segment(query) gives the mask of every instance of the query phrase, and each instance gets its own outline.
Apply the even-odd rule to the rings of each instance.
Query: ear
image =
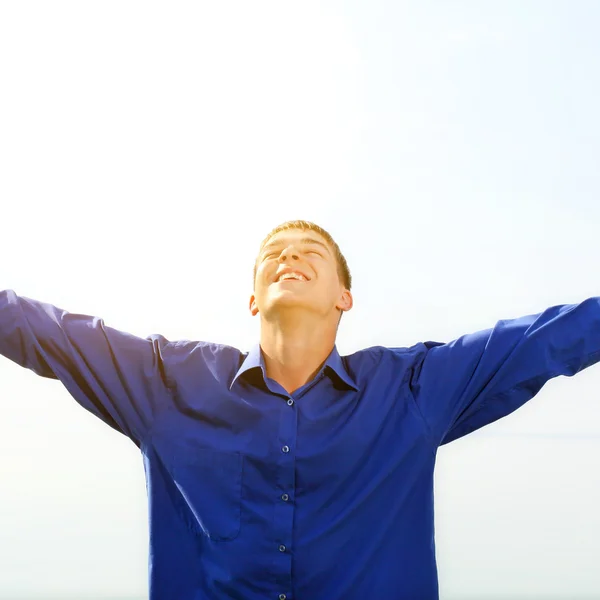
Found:
[[[335,307],[344,311],[349,311],[353,306],[353,299],[352,295],[350,291],[345,288],[341,297]]]
[[[249,309],[251,313],[252,316],[257,316],[255,315],[259,312],[258,308],[256,304],[256,299],[254,293],[250,298],[249,305]]]

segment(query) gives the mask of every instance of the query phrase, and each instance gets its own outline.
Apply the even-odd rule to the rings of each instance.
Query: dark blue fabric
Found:
[[[258,344],[248,354],[224,345],[193,341],[171,342],[157,334],[144,340],[107,327],[101,319],[75,314],[5,291],[0,294],[0,353],[43,376],[59,379],[82,406],[128,437],[141,449],[147,480],[150,522],[150,595],[153,600],[247,599],[344,600],[379,598],[398,600],[437,599],[438,589],[434,543],[433,480],[437,448],[508,414],[534,396],[549,379],[561,375],[571,376],[600,359],[600,300],[594,297],[576,305],[555,306],[537,315],[499,322],[491,329],[466,335],[450,343],[424,342],[408,348],[372,347],[342,358],[335,347],[316,377],[291,396],[267,376]]]

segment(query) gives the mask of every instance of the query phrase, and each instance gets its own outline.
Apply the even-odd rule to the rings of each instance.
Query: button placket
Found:
[[[290,600],[290,594],[281,592],[292,589],[292,565],[293,555],[292,540],[294,516],[294,503],[290,501],[294,494],[295,476],[295,455],[298,413],[295,400],[288,395],[283,398],[284,403],[279,404],[279,425],[276,438],[279,446],[277,461],[277,467],[278,473],[275,492],[276,504],[273,524],[274,560],[277,570],[277,584],[275,599],[280,595]]]

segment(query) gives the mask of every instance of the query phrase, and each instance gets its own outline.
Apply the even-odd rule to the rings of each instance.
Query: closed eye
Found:
[[[269,258],[278,254],[280,253],[278,252],[272,252],[265,254],[263,257],[264,259]],[[308,254],[315,254],[318,256],[322,256],[321,253],[318,252],[313,250],[307,251]]]

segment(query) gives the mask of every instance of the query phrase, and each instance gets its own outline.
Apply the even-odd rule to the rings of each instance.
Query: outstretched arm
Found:
[[[100,318],[68,312],[51,305],[16,295],[12,290],[0,291],[0,354],[44,377],[59,379],[79,403],[112,427],[129,437],[139,447],[144,441],[151,428],[155,415],[168,401],[169,390],[164,370],[163,355],[169,342],[160,335],[143,339],[107,327]]]
[[[425,342],[420,360],[414,369],[411,386],[416,401],[437,445],[448,443],[511,413],[537,394],[547,381],[560,375],[571,376],[600,360],[600,297],[585,300],[579,304],[554,306],[539,314],[498,322],[494,328],[463,336],[450,343]]]

